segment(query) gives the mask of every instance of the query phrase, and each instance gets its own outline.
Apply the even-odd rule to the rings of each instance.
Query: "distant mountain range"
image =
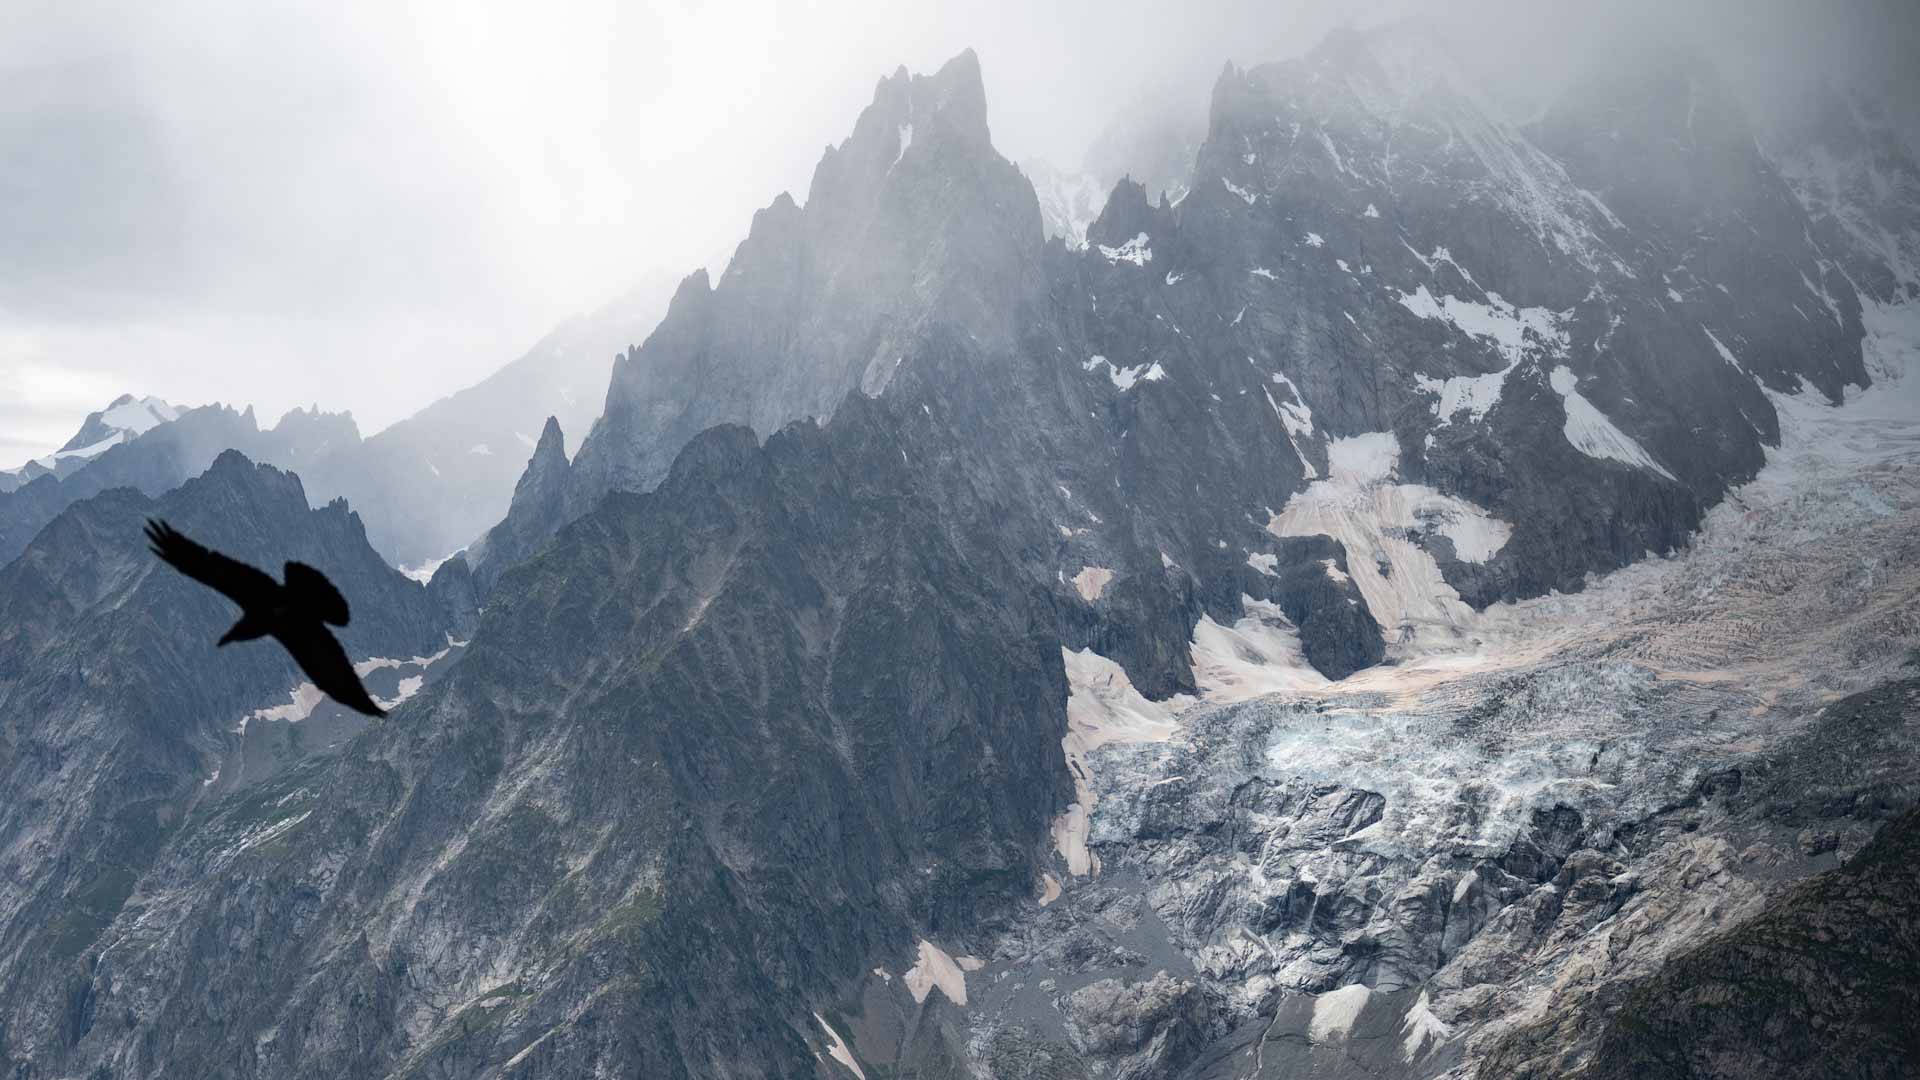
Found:
[[[124,394],[110,403],[106,409],[89,414],[78,432],[54,453],[31,460],[16,470],[0,470],[0,492],[10,491],[40,476],[64,477],[73,473],[114,446],[129,441],[155,426],[178,419],[179,411],[162,400],[152,397],[136,399],[130,394]]]
[[[663,292],[643,286],[597,312],[564,323],[518,359],[471,387],[458,391],[371,437],[362,438],[350,415],[295,409],[270,429],[260,430],[251,408],[239,413],[230,408],[178,409],[154,398],[135,401],[129,394],[91,417],[64,449],[0,480],[0,563],[12,558],[62,509],[109,487],[129,485],[156,496],[204,470],[222,449],[239,449],[258,461],[298,470],[317,502],[346,496],[362,517],[375,548],[396,565],[421,567],[464,547],[500,519],[544,420],[551,415],[579,429],[599,414],[613,356],[651,330]]]

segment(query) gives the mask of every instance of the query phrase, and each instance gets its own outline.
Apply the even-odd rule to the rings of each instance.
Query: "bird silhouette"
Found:
[[[365,689],[341,645],[324,624],[345,627],[349,622],[349,608],[343,596],[319,570],[294,560],[284,564],[284,585],[257,568],[210,549],[186,537],[162,520],[148,519],[145,532],[155,554],[188,577],[217,590],[242,608],[241,618],[217,641],[218,646],[270,636],[283,646],[316,687],[341,704],[376,718],[386,714]]]

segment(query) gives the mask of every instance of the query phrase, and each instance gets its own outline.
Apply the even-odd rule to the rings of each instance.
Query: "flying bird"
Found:
[[[282,644],[316,687],[341,704],[369,716],[382,717],[386,712],[373,700],[355,672],[345,652],[326,624],[343,627],[349,624],[349,608],[343,596],[319,570],[294,560],[284,564],[284,585],[257,568],[200,545],[158,519],[148,519],[145,532],[154,553],[183,574],[222,593],[242,608],[240,619],[218,640],[218,646],[270,636]]]

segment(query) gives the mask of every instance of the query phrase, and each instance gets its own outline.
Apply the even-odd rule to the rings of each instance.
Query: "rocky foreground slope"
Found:
[[[302,679],[284,651],[268,644],[213,646],[236,612],[225,599],[154,560],[140,533],[145,518],[159,515],[200,540],[277,572],[280,560],[300,559],[320,568],[350,596],[354,618],[341,637],[353,657],[415,657],[443,650],[452,624],[428,590],[393,571],[367,546],[359,520],[341,503],[313,511],[297,478],[228,451],[203,475],[154,500],[128,488],[113,489],[62,512],[0,576],[0,780],[7,794],[0,809],[0,996],[8,1005],[0,1056],[9,1061],[50,1034],[56,1044],[78,1038],[95,1019],[91,977],[117,918],[133,922],[148,900],[142,883],[160,851],[204,822],[207,808],[242,779],[269,776],[306,741],[326,738],[326,723],[294,731],[287,718],[308,719],[315,703],[287,695]],[[373,679],[374,691],[392,699],[399,691]]]

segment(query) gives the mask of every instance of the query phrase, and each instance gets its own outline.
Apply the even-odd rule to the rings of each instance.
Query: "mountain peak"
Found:
[[[688,303],[693,303],[705,298],[713,290],[707,268],[701,267],[686,276],[676,289],[669,303],[669,311]]]
[[[1142,233],[1151,234],[1157,231],[1159,216],[1144,187],[1129,175],[1116,182],[1099,215],[1086,229],[1087,243],[1118,247]]]
[[[221,452],[200,476],[188,480],[182,488],[221,489],[246,493],[247,499],[276,498],[305,509],[308,504],[304,487],[298,475],[263,462],[257,462],[238,449],[226,449]]]
[[[932,76],[914,80],[914,103],[917,108],[930,111],[934,118],[945,121],[952,132],[983,147],[990,144],[984,87],[979,60],[974,51],[970,47],[947,62]]]
[[[871,104],[862,112],[851,135],[836,146],[829,146],[816,168],[808,194],[809,206],[822,199],[848,198],[865,203],[865,192],[884,182],[910,155],[939,154],[944,146],[953,145],[971,154],[993,154],[987,121],[985,91],[977,55],[969,48],[951,59],[932,75],[912,75],[903,67],[878,82]]]
[[[546,420],[532,457],[539,458],[557,453],[564,457],[564,436],[557,417],[549,416]]]
[[[160,424],[176,419],[180,411],[163,400],[154,396],[137,397],[131,393],[123,393],[102,410],[89,414],[80,429],[57,453],[63,454],[81,452],[87,457],[96,454],[115,442],[126,441]]]

